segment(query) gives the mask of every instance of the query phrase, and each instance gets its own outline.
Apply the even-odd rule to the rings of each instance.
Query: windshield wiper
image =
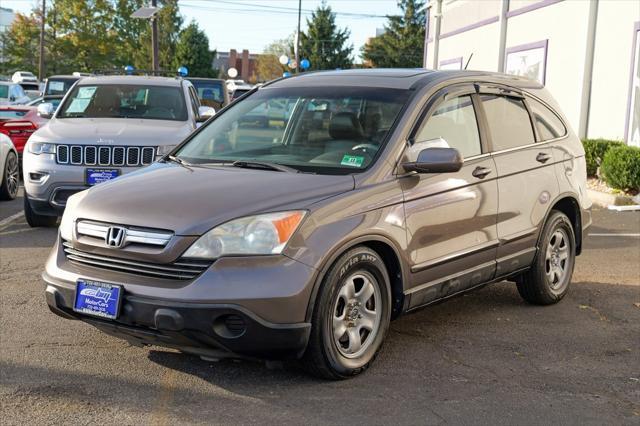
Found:
[[[173,155],[168,155],[170,156],[165,157],[172,162],[176,163],[184,167],[188,167],[192,165],[191,164],[181,158],[177,157]]]
[[[260,161],[248,160],[238,160],[231,163],[232,166],[241,168],[258,169],[263,169],[277,171],[281,172],[296,173],[300,172],[297,169],[276,163],[264,162]]]

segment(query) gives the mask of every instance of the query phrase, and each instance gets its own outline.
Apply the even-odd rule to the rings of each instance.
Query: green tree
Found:
[[[14,21],[7,31],[1,35],[0,45],[3,47],[2,52],[2,63],[0,66],[0,73],[8,73],[17,70],[31,71],[37,75],[39,59],[39,19],[35,14],[25,15],[18,12]]]
[[[215,51],[209,51],[209,41],[207,35],[200,29],[195,21],[192,21],[186,28],[181,31],[176,47],[174,65],[175,68],[182,66],[188,67],[189,75],[196,77],[216,77],[219,71],[212,68],[212,63],[215,56]]]
[[[114,49],[113,65],[118,68],[131,65],[138,69],[149,69],[151,63],[150,50],[149,46],[150,42],[149,21],[146,19],[141,19],[130,17],[134,12],[142,6],[146,6],[148,2],[145,0],[115,0],[115,13],[113,19],[112,30],[115,38]]]
[[[324,2],[312,13],[311,20],[307,19],[307,32],[301,32],[300,37],[300,46],[299,59],[307,58],[311,64],[310,70],[317,70],[341,68],[351,68],[353,60],[351,56],[353,49],[353,45],[347,45],[347,41],[350,35],[349,29],[339,29],[335,22],[335,15],[330,7]]]
[[[385,26],[385,32],[380,36],[374,38],[364,45],[361,51],[361,57],[375,67],[393,68],[400,67],[414,68],[423,66],[423,51],[425,35],[426,19],[425,3],[421,0],[399,0],[398,3],[403,15],[387,16],[388,22]]]

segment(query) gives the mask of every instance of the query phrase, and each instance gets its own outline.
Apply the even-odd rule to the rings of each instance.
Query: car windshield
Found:
[[[51,79],[51,78],[47,81],[45,95],[64,95],[75,82],[75,79]]]
[[[215,107],[224,102],[224,91],[226,88],[222,82],[210,81],[196,81],[191,81],[196,90],[202,105]]]
[[[183,121],[187,121],[187,113],[183,96],[181,89],[177,87],[138,85],[130,84],[108,85],[79,85],[74,88],[61,107],[57,118],[132,118]]]
[[[362,171],[372,163],[381,148],[409,94],[406,90],[374,88],[326,87],[283,88],[265,88],[234,104],[230,109],[216,117],[179,150],[176,155],[189,163],[199,164],[259,161],[288,166],[301,171],[324,174],[346,174]]]

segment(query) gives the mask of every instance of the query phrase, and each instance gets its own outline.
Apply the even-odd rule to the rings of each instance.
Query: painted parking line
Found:
[[[2,220],[0,220],[0,229],[2,229],[9,224],[23,216],[25,214],[21,211],[19,212],[14,214]]]
[[[588,235],[590,236],[599,237],[640,237],[640,233],[589,233]]]

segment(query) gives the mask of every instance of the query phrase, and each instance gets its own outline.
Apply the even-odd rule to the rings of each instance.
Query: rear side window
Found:
[[[545,141],[558,138],[566,135],[567,131],[565,126],[556,114],[540,102],[532,98],[528,98],[527,101],[531,110],[536,127],[540,137],[540,141]]]
[[[417,143],[424,142],[441,138],[447,143],[448,147],[457,149],[465,158],[481,154],[481,147],[476,116],[471,96],[466,95],[448,100],[440,104],[420,130],[415,138]],[[436,145],[440,147],[443,145]]]
[[[493,151],[499,151],[535,143],[535,140],[531,120],[522,100],[517,98],[494,95],[481,95],[482,103],[488,123],[492,142]]]

